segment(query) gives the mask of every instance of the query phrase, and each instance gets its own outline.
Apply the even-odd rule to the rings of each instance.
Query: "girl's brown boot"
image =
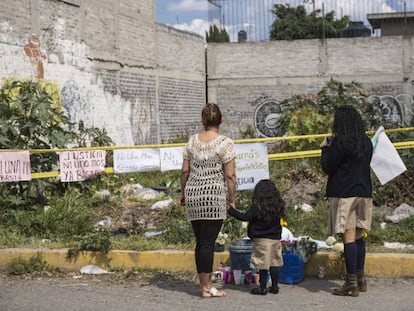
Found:
[[[360,292],[367,292],[367,282],[365,278],[365,275],[363,270],[357,270],[357,281],[358,287]]]
[[[332,293],[332,294],[336,295],[345,296],[352,295],[350,296],[355,297],[359,296],[359,289],[357,283],[357,275],[355,274],[346,274],[345,278],[345,282],[343,286],[338,288],[335,288]]]

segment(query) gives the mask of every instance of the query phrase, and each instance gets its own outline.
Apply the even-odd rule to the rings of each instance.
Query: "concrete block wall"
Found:
[[[83,120],[86,126],[105,128],[117,145],[166,143],[191,134],[200,129],[200,112],[205,102],[206,85],[205,42],[200,36],[155,23],[155,1],[111,0],[66,0],[2,0],[0,6],[0,77],[37,77],[39,70],[23,50],[33,32],[40,37],[40,48],[46,55],[39,58],[44,68],[44,78],[57,82],[61,89],[62,103],[73,121]],[[208,101],[219,103],[224,115],[223,132],[236,139],[241,137],[241,132],[253,126],[259,136],[269,137],[283,134],[273,125],[268,123],[269,116],[277,118],[282,100],[296,94],[316,93],[331,77],[345,82],[353,81],[360,82],[371,95],[367,100],[379,100],[384,111],[394,118],[397,110],[400,124],[408,124],[413,121],[414,67],[414,37],[377,37],[373,38],[350,38],[322,40],[307,40],[211,44],[207,46]]]
[[[324,40],[308,40],[236,43],[221,43],[209,44],[207,48],[208,100],[217,102],[222,109],[226,120],[225,133],[236,139],[241,137],[240,133],[251,127],[255,129],[258,136],[267,137],[282,135],[278,127],[268,122],[269,118],[276,118],[281,111],[280,102],[293,95],[316,93],[332,78],[345,82],[360,82],[370,95],[360,100],[378,100],[387,118],[395,118],[390,111],[397,111],[399,119],[397,126],[410,124],[414,118],[414,37],[376,37],[374,38],[344,38]]]
[[[31,34],[36,34],[40,40],[40,49],[45,56],[39,58],[44,70],[43,78],[57,83],[61,90],[62,103],[72,121],[84,121],[85,125],[105,128],[117,145],[153,144],[171,140],[184,133],[188,128],[193,129],[199,122],[199,112],[205,101],[205,68],[204,41],[202,37],[185,32],[175,30],[155,23],[155,1],[111,0],[92,0],[88,1],[74,0],[5,0],[0,3],[0,79],[9,77],[36,78],[39,73],[31,58],[25,54],[24,48]],[[193,114],[192,110],[197,110],[197,116]]]
[[[160,140],[164,143],[174,141],[192,134],[201,128],[201,112],[202,108],[205,103],[205,48],[204,43],[200,44],[194,44],[194,40],[198,40],[199,36],[161,25],[157,25],[158,49],[158,59],[160,79],[159,80],[159,95],[160,129],[169,129],[160,131]],[[182,55],[190,55],[193,53],[199,57],[182,57]]]

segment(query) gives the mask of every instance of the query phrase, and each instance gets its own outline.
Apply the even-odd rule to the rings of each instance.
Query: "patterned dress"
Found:
[[[221,135],[209,142],[201,142],[198,138],[198,134],[191,136],[184,152],[184,158],[190,161],[190,172],[185,188],[185,203],[187,211],[187,216],[190,221],[197,220],[214,220],[226,218],[226,186],[224,172],[224,164],[229,162],[235,158],[234,144],[232,140],[225,136]]]

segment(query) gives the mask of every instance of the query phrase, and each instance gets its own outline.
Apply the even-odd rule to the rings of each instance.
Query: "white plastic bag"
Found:
[[[397,151],[389,139],[384,130],[384,126],[380,126],[380,127],[372,138],[372,142],[374,147],[373,155],[371,161],[371,167],[382,185],[386,184],[389,181],[398,176],[408,169],[406,167],[401,159]]]

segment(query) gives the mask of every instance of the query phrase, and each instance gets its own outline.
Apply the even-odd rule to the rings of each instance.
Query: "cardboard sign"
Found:
[[[169,148],[160,148],[161,170],[162,172],[172,170],[179,170],[182,168],[183,158],[184,147],[171,147]]]
[[[86,180],[97,176],[103,173],[105,168],[106,160],[106,151],[100,150],[88,150],[84,151],[65,151],[59,153],[60,169],[60,176],[61,182],[74,182]]]
[[[254,143],[250,144],[239,144],[235,145],[236,159],[236,170],[237,186],[237,190],[246,190],[253,189],[258,182],[263,179],[269,179],[268,151],[266,143]]]
[[[31,180],[31,170],[30,155],[29,151],[18,151],[16,152],[0,152],[0,182],[8,182],[27,181]]]
[[[141,148],[143,149],[118,149],[114,150],[114,172],[117,173],[143,172],[148,171],[155,171],[160,170],[160,153],[159,149]]]

